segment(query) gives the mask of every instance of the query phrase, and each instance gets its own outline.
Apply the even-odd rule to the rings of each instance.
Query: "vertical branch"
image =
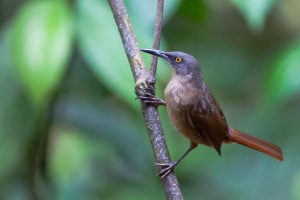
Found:
[[[148,71],[145,66],[145,64],[140,53],[138,44],[129,19],[127,11],[124,4],[123,0],[108,0],[120,33],[125,51],[130,64],[131,69],[136,85],[135,89],[138,96],[142,96],[148,92],[154,93],[155,87],[153,79],[153,75],[155,77],[155,69]],[[158,112],[156,107],[148,105],[146,105],[141,101],[141,107],[148,134],[155,158],[155,162],[160,163],[170,163],[170,158],[164,136],[163,131]],[[164,189],[167,199],[174,199],[179,200],[183,199],[176,176],[172,173],[168,176],[167,176],[163,182]],[[155,43],[156,46],[159,46],[159,40],[160,36],[156,36]],[[161,27],[156,29],[157,35],[161,35],[160,34]],[[162,11],[163,1],[159,1],[161,6],[160,9]],[[160,10],[161,16],[156,18],[162,19],[162,12]],[[150,74],[154,70],[154,74]]]
[[[158,0],[157,5],[156,18],[156,22],[155,26],[154,35],[153,49],[159,49],[160,44],[161,32],[162,32],[163,16],[164,0]],[[150,68],[150,72],[153,79],[155,80],[156,74],[157,65],[158,57],[156,56],[152,56]]]

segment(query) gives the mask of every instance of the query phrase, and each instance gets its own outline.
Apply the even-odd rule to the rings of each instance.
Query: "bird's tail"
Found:
[[[235,129],[231,128],[228,129],[230,129],[228,137],[228,141],[231,142],[235,142],[244,146],[246,146],[255,150],[259,151],[272,157],[280,161],[283,161],[283,156],[281,148],[271,143],[257,138],[253,136],[247,134]]]

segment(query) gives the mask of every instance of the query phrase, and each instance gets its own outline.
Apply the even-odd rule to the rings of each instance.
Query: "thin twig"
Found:
[[[163,16],[164,0],[158,0],[157,5],[156,18],[156,22],[155,26],[154,35],[153,49],[159,49],[160,44],[161,32],[162,32]],[[156,75],[157,63],[158,59],[157,56],[152,56],[150,68],[150,72],[153,79],[155,80]]]
[[[135,89],[138,96],[142,96],[148,92],[153,94],[155,90],[155,86],[153,81],[151,78],[150,72],[146,69],[144,61],[140,53],[138,44],[129,19],[127,11],[124,4],[123,0],[108,0],[111,8],[122,39],[123,45],[130,64],[131,69],[136,85]],[[153,106],[147,105],[141,101],[141,107],[143,114],[144,119],[155,158],[155,162],[160,163],[170,163],[170,157],[165,140],[162,127],[158,113],[157,108]],[[163,182],[164,189],[167,199],[174,199],[179,200],[183,199],[176,176],[172,172]]]

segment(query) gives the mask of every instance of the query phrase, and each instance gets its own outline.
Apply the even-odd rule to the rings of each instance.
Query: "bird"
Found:
[[[200,144],[214,148],[221,157],[221,147],[223,143],[236,143],[258,151],[268,155],[280,161],[283,161],[283,154],[281,148],[271,143],[250,135],[228,126],[226,119],[220,106],[204,81],[199,63],[194,57],[186,53],[177,51],[169,52],[165,52],[160,50],[150,49],[139,49],[141,51],[161,58],[171,66],[173,73],[171,78],[164,91],[165,101],[158,98],[154,95],[149,94],[139,98],[148,103],[158,104],[166,106],[169,117],[176,130],[182,134],[190,141],[190,145],[188,149],[176,162],[166,163],[156,163],[156,165],[161,166],[161,170],[158,174],[162,180],[171,173],[181,160]]]

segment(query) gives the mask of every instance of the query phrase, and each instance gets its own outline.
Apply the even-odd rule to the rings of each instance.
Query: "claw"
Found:
[[[173,170],[178,163],[179,162],[172,162],[170,163],[154,163],[158,166],[159,166],[163,168],[156,176],[159,176],[161,181],[163,182],[165,179]]]
[[[159,176],[160,176],[161,181],[164,181],[166,177],[170,174],[182,159],[191,151],[198,146],[196,145],[198,144],[196,144],[192,142],[191,141],[190,146],[186,152],[180,157],[180,159],[175,162],[167,163],[155,163],[156,165],[161,167],[162,168],[160,172],[156,175]]]
[[[150,93],[147,93],[143,96],[137,96],[136,99],[140,99],[141,100],[145,103],[155,105],[155,106],[164,105],[164,106],[166,105],[164,101],[161,99],[160,99],[154,95]]]

